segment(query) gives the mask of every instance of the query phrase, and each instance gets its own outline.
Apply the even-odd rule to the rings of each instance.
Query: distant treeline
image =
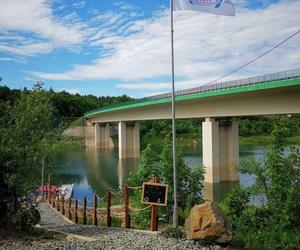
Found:
[[[102,96],[98,97],[93,95],[87,95],[71,94],[65,91],[56,92],[51,89],[47,92],[49,95],[53,105],[56,110],[56,115],[59,117],[82,117],[84,113],[90,110],[116,103],[125,102],[133,99],[125,95],[121,96]],[[4,103],[9,103],[9,105],[13,105],[20,99],[21,92],[29,93],[32,91],[25,88],[26,89],[11,89],[5,86],[0,86],[0,110]]]
[[[113,104],[125,102],[133,100],[133,99],[126,95],[118,96],[102,96],[71,94],[65,91],[56,92],[51,89],[46,91],[50,98],[55,109],[55,116],[60,119],[65,119],[82,117],[85,112],[98,108]],[[267,116],[241,117],[237,118],[240,125],[240,136],[268,135],[272,132],[274,121],[280,117],[278,116]],[[171,134],[171,120],[154,120],[152,121],[145,121],[141,122],[141,132],[148,135],[167,136]],[[0,110],[1,116],[4,116],[7,106],[12,106],[20,99],[21,92],[29,93],[32,91],[25,88],[24,90],[16,89],[11,89],[5,86],[0,86]],[[201,124],[204,119],[193,119],[177,120],[176,125],[176,130],[178,134],[185,134],[197,138],[201,132]],[[280,116],[286,123],[291,136],[300,134],[300,115],[294,115],[290,116],[285,115]]]

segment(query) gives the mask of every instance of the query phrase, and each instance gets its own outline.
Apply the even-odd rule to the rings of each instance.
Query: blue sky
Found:
[[[52,87],[56,91],[66,90],[71,93],[102,95],[118,95],[127,94],[135,98],[170,91],[170,45],[168,0],[143,1],[139,0],[102,0],[98,1],[86,0],[8,0],[0,0],[0,76],[4,79],[0,84],[15,88],[30,88],[38,80],[44,81],[46,88]],[[198,86],[215,79],[248,61],[279,42],[300,28],[300,0],[273,1],[269,0],[232,0],[236,7],[237,17],[226,17],[197,12],[186,11],[175,13],[175,58],[176,88],[180,89]],[[298,68],[300,64],[300,36],[294,38],[267,56],[225,80],[233,79]]]

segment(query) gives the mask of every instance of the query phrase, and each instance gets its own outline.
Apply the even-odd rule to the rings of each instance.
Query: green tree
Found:
[[[152,146],[148,145],[141,155],[140,163],[138,172],[130,176],[128,181],[131,185],[140,186],[144,181],[151,180],[152,177],[157,176],[160,182],[169,184],[168,197],[168,205],[165,207],[159,207],[160,218],[164,219],[166,223],[171,219],[173,210],[173,201],[174,197],[173,180],[172,151],[172,147],[169,141],[165,140],[163,143],[162,153],[158,154],[152,150]],[[202,201],[203,175],[202,168],[198,168],[192,171],[183,161],[182,153],[179,150],[177,154],[178,186],[178,200],[180,220],[181,225],[184,221],[184,218],[187,214],[189,210],[193,205]],[[144,211],[134,216],[133,220],[141,228],[146,227],[149,222],[149,211]],[[134,191],[132,202],[136,206],[141,207],[140,200],[141,191]]]
[[[225,209],[233,225],[235,239],[239,240],[252,249],[299,249],[300,239],[300,149],[296,147],[286,147],[285,144],[286,137],[290,134],[285,118],[276,120],[272,132],[272,142],[265,156],[262,160],[257,160],[253,158],[249,159],[240,167],[240,172],[252,175],[255,181],[254,185],[249,188],[243,188],[237,189],[230,193],[225,202]],[[264,198],[264,202],[258,206],[250,203],[250,196],[255,197],[259,196]]]
[[[41,89],[36,89],[29,93],[23,92],[19,100],[15,106],[11,107],[9,114],[10,119],[6,125],[1,127],[0,144],[0,167],[1,193],[1,217],[6,219],[2,220],[0,226],[4,227],[14,225],[21,211],[20,199],[29,193],[40,183],[41,161],[45,156],[45,148],[40,145],[45,145],[45,141],[52,137],[52,119],[53,109],[49,97],[45,91]]]

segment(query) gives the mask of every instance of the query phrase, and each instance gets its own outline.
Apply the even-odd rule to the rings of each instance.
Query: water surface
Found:
[[[103,196],[108,189],[119,190],[126,181],[130,174],[137,171],[139,159],[118,159],[118,152],[117,148],[108,150],[103,150],[92,148],[84,148],[75,150],[66,149],[56,160],[54,164],[56,170],[53,177],[55,183],[75,183],[74,193],[74,197],[80,199],[86,194],[91,202],[95,191],[99,196]],[[206,185],[205,188],[205,194],[208,198],[220,201],[234,186],[239,184],[234,182],[225,182],[220,184]],[[184,159],[189,167],[194,168],[202,165],[202,152],[200,145],[190,146],[183,147]],[[256,158],[261,158],[265,155],[266,146],[250,145],[240,146],[240,163],[250,156],[254,156]],[[240,186],[249,186],[253,183],[253,179],[250,175],[240,174]]]

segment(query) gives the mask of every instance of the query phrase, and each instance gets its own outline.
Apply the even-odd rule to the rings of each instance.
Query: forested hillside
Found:
[[[103,96],[97,97],[93,95],[87,95],[71,94],[65,91],[56,92],[51,89],[46,91],[50,98],[55,109],[57,117],[82,117],[84,112],[97,108],[106,106],[112,104],[129,101],[133,99],[125,95],[121,96]],[[26,89],[26,88],[22,90],[18,89],[11,89],[5,86],[0,86],[0,104],[1,112],[5,104],[14,105],[20,98],[22,92],[26,93],[30,93],[32,91]]]

